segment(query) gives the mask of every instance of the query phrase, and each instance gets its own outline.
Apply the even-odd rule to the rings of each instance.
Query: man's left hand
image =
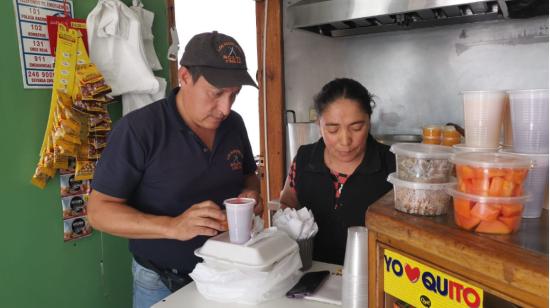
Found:
[[[263,210],[263,204],[262,199],[257,191],[249,189],[245,189],[240,193],[238,197],[245,198],[252,198],[256,200],[256,203],[254,207],[254,214],[257,215],[262,216]]]

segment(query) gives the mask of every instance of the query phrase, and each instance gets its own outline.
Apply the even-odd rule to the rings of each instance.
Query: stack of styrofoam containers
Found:
[[[530,195],[530,199],[526,202],[523,214],[523,218],[537,218],[541,216],[542,210],[548,193],[547,189],[548,183],[549,157],[549,89],[534,89],[530,90],[518,90],[508,91],[509,99],[509,113],[511,124],[512,142],[512,147],[501,151],[520,155],[531,160],[532,166],[525,183],[525,192]]]
[[[531,165],[531,160],[516,154],[473,152],[461,152],[453,155],[450,160],[455,164],[458,181],[457,187],[448,189],[448,193],[453,196],[454,212],[455,223],[461,228],[483,233],[508,234],[517,231],[520,225],[524,205],[528,197],[524,192],[523,186]]]
[[[406,213],[427,216],[441,215],[446,214],[451,201],[445,190],[453,185],[457,182],[451,175],[453,170],[453,166],[449,159],[453,152],[452,148],[445,146],[428,144],[408,143],[397,143],[392,145],[391,150],[396,156],[396,172],[389,175],[388,181],[392,183],[394,187],[394,203],[396,209]]]

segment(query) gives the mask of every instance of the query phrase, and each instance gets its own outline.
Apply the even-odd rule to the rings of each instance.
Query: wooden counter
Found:
[[[444,216],[434,217],[415,216],[394,210],[394,198],[393,191],[390,192],[370,206],[366,214],[366,225],[369,231],[369,307],[384,307],[383,266],[384,249],[388,248],[408,255],[417,260],[481,288],[486,292],[521,306],[548,307],[548,211],[544,210],[541,219],[523,219],[520,231],[511,235],[489,235],[470,232],[459,229],[455,224],[452,212]]]

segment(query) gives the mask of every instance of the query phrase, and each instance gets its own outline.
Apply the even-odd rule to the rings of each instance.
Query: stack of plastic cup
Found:
[[[538,218],[541,216],[542,212],[548,192],[547,190],[549,177],[549,154],[531,154],[512,152],[508,150],[500,150],[503,152],[511,153],[525,157],[531,160],[532,166],[524,183],[524,193],[530,196],[530,198],[524,205],[522,216],[524,218]]]
[[[464,107],[465,135],[465,144],[470,147],[487,148],[498,148],[500,136],[504,106],[506,99],[506,92],[502,91],[462,91]]]
[[[536,90],[521,90],[509,91],[510,101],[510,111],[512,123],[513,145],[514,152],[539,154],[548,153],[549,147],[548,139],[549,135],[548,127],[549,123],[549,89],[538,89]]]
[[[342,306],[348,308],[368,308],[368,230],[364,227],[350,227],[348,230],[346,247],[344,264],[342,282]]]
[[[523,213],[523,218],[540,218],[547,196],[549,156],[549,89],[528,89],[526,90],[518,90],[508,91],[510,107],[510,113],[512,133],[512,149],[505,151],[528,157],[532,162],[532,168],[524,184],[525,193],[531,196],[530,200],[526,203]]]

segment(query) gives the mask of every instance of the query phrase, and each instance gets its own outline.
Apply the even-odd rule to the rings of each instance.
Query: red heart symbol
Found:
[[[413,268],[407,264],[406,264],[405,268],[405,272],[409,280],[413,283],[415,283],[418,279],[420,275],[420,271],[419,268]]]

